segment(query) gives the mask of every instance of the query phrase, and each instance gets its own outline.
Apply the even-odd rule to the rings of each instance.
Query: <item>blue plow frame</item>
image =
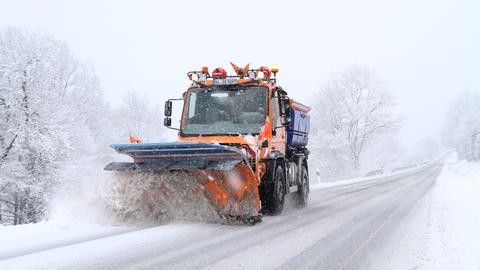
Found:
[[[241,151],[236,148],[222,145],[202,143],[180,142],[164,142],[160,143],[121,144],[114,144],[110,145],[119,153],[132,157],[134,162],[112,162],[105,167],[105,170],[112,171],[149,171],[206,169],[222,171],[227,171],[233,169],[239,162],[246,161],[246,157]]]

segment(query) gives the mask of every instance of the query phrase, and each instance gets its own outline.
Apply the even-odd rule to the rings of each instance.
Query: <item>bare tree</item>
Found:
[[[390,93],[376,75],[364,68],[354,67],[345,70],[345,71],[329,80],[314,97],[315,114],[313,118],[313,128],[322,132],[323,136],[328,136],[336,138],[337,145],[328,147],[337,147],[337,153],[342,153],[347,155],[353,170],[358,170],[362,154],[369,143],[373,142],[378,135],[384,133],[394,133],[398,130],[400,122],[400,118],[395,115],[394,110],[395,104]],[[319,137],[316,141],[332,141],[332,139]]]

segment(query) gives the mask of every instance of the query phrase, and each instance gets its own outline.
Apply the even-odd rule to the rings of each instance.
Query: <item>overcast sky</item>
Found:
[[[423,1],[417,0],[377,1],[180,1],[42,1],[0,0],[0,26],[13,26],[28,30],[49,33],[68,43],[71,49],[81,60],[90,62],[96,67],[107,97],[115,106],[128,90],[146,94],[155,102],[162,103],[168,97],[179,97],[188,85],[186,72],[207,65],[212,69],[218,66],[229,68],[229,59],[240,65],[251,63],[255,66],[276,64],[280,65],[279,83],[294,97],[308,104],[309,98],[329,76],[351,65],[364,66],[373,70],[383,79],[395,96],[405,120],[400,136],[404,145],[411,146],[425,136],[436,136],[441,128],[448,105],[458,93],[466,91],[480,93],[480,1]]]

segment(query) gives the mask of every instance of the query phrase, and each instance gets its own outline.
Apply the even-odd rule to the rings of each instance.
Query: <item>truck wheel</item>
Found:
[[[266,203],[265,208],[266,212],[272,215],[280,215],[283,211],[285,199],[285,194],[284,190],[285,178],[284,171],[282,166],[278,166],[275,171],[274,178],[272,182],[266,190],[264,194]]]
[[[298,190],[294,196],[295,196],[295,198],[296,206],[302,208],[306,206],[308,202],[309,188],[309,177],[308,170],[306,166],[303,166],[302,171],[302,177],[301,182],[298,186]]]

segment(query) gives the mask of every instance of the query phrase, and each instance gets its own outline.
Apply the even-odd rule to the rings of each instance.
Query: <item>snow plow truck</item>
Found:
[[[208,216],[207,221],[230,223],[254,224],[261,221],[263,214],[280,215],[283,211],[287,193],[296,207],[305,207],[308,201],[309,187],[308,151],[307,147],[310,124],[309,107],[290,98],[285,90],[277,84],[278,66],[251,69],[249,64],[242,68],[231,62],[235,75],[228,75],[224,68],[216,68],[210,73],[207,67],[186,73],[192,83],[179,99],[170,99],[165,102],[164,125],[179,132],[177,142],[145,143],[131,135],[130,143],[110,145],[118,152],[132,157],[134,162],[112,162],[104,168],[108,171],[113,171],[122,182],[119,188],[121,196],[128,197],[120,205],[124,215],[130,215],[139,209],[150,215],[158,218],[175,214],[186,202],[190,203],[189,215],[203,211],[202,215]],[[178,127],[172,126],[173,101],[184,103]]]

